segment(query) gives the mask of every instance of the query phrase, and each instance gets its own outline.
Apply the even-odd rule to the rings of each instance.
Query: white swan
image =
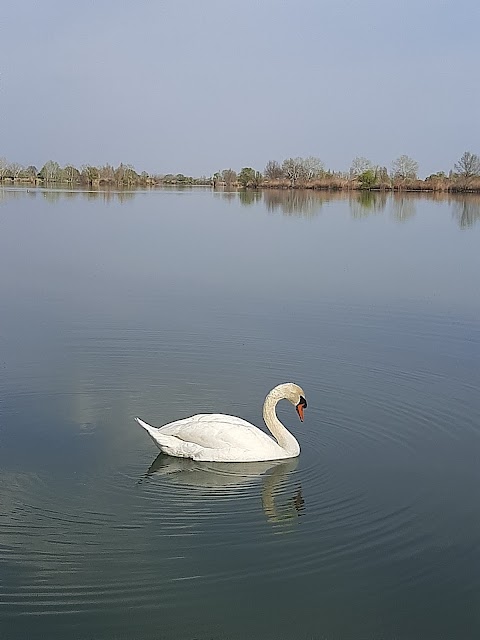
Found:
[[[277,386],[267,395],[263,408],[264,421],[275,439],[241,418],[222,414],[200,414],[170,423],[158,428],[149,425],[137,417],[135,419],[147,432],[161,451],[171,456],[209,462],[246,462],[276,460],[298,457],[300,450],[300,446],[294,437],[279,420],[274,409],[280,400],[287,399],[295,406],[301,422],[307,405],[304,392],[297,384],[287,383]]]

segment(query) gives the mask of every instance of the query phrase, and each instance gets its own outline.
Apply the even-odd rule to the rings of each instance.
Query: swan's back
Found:
[[[258,451],[260,447],[262,451],[271,450],[278,454],[278,444],[269,436],[258,428],[241,418],[224,414],[199,414],[164,425],[158,430],[160,434],[174,436],[186,442],[190,442],[209,449],[232,448],[237,449]]]

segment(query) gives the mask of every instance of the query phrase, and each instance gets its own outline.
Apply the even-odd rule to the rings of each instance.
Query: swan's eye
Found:
[[[302,396],[300,396],[300,401],[299,405],[300,404],[305,408],[307,408],[307,403],[306,399]]]

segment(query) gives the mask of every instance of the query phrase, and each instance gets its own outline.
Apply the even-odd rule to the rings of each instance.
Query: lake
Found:
[[[227,192],[198,189],[127,192],[81,192],[0,189],[0,637],[7,639],[203,640],[350,639],[439,640],[480,637],[480,199],[474,196],[442,197],[301,192]],[[302,424],[289,403],[279,404],[279,416],[300,441],[300,458],[272,464],[201,464],[161,456],[133,417],[159,425],[199,412],[220,412],[241,416],[261,427],[263,398],[274,385],[292,380],[304,387],[309,404]]]

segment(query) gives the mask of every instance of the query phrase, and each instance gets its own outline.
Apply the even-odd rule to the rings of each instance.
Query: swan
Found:
[[[295,406],[299,417],[303,423],[304,410],[307,406],[304,390],[294,383],[278,384],[266,397],[263,408],[263,416],[266,425],[274,437],[271,437],[255,426],[238,417],[221,414],[199,414],[167,424],[159,428],[153,427],[136,416],[135,421],[143,427],[161,451],[167,455],[207,462],[256,462],[294,458],[300,454],[300,446],[295,438],[278,419],[275,409],[280,400],[287,399]]]

